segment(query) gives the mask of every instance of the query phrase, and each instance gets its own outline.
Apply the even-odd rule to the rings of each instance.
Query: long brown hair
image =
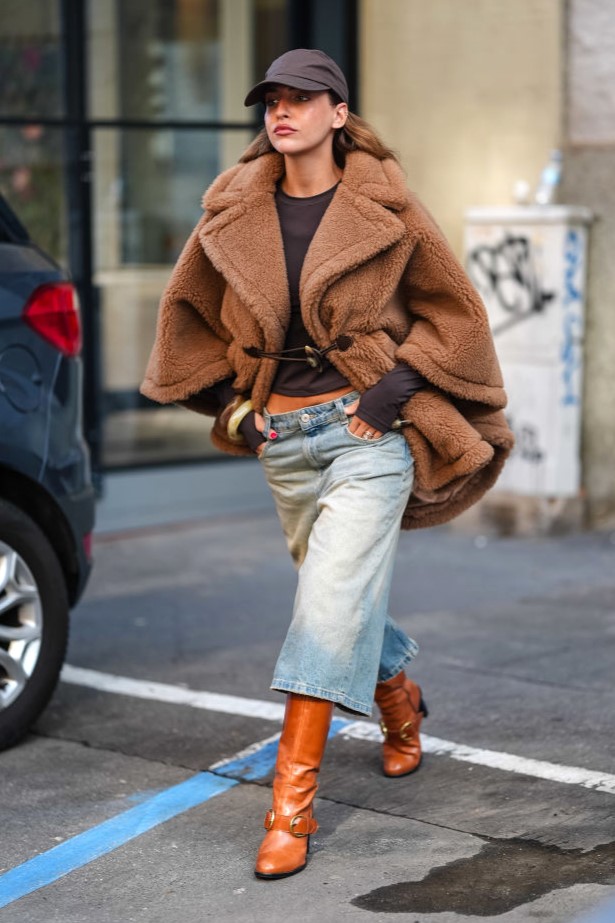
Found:
[[[391,159],[398,161],[396,153],[385,145],[370,124],[356,114],[349,112],[347,120],[343,128],[336,130],[333,141],[333,155],[337,166],[343,169],[347,152],[360,150],[367,153],[379,160]],[[239,162],[246,163],[275,150],[268,137],[264,127],[257,135],[241,156]],[[329,91],[332,106],[342,101]]]

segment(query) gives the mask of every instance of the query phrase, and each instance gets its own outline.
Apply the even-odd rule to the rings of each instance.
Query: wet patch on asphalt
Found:
[[[601,845],[590,851],[565,850],[555,846],[516,838],[509,840],[489,840],[474,857],[460,859],[434,869],[422,880],[401,882],[375,889],[352,900],[351,904],[361,909],[381,913],[435,913],[450,912],[478,916],[492,916],[502,914],[556,890],[579,884],[615,884],[615,843]]]

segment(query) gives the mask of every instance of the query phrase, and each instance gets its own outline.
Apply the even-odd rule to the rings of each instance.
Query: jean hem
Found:
[[[329,690],[307,684],[291,682],[279,680],[274,677],[270,688],[275,691],[296,693],[313,697],[329,701],[353,713],[366,717],[370,717],[372,713],[372,706],[357,701],[352,699],[343,693]]]
[[[396,666],[387,671],[385,675],[382,676],[378,675],[378,682],[386,682],[399,674],[407,664],[409,664],[415,657],[417,651],[407,651],[403,658],[399,662]]]

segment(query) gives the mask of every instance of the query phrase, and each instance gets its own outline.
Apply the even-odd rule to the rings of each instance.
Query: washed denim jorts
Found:
[[[414,464],[406,441],[399,431],[389,431],[377,440],[366,440],[350,433],[345,408],[359,398],[357,391],[330,402],[279,415],[264,414],[266,443],[260,456],[290,551],[298,570],[298,585],[292,619],[275,668],[271,688],[324,698],[361,715],[371,715],[375,683],[395,676],[417,654],[418,647],[388,616],[389,591],[401,520],[412,485]]]

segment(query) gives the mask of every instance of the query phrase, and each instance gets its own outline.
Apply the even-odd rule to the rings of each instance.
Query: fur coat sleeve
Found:
[[[205,390],[217,382],[235,375],[226,355],[231,339],[220,318],[220,307],[225,285],[223,277],[216,271],[203,251],[199,236],[206,217],[203,217],[185,244],[161,299],[157,322],[156,337],[141,387],[141,393],[153,400],[164,404],[178,403],[198,412],[214,416],[218,411],[218,401]]]
[[[506,400],[501,373],[484,306],[439,228],[417,199],[411,195],[412,225],[418,230],[417,239],[403,277],[407,303],[414,319],[409,335],[398,348],[396,357],[418,370],[433,386],[414,396],[405,407],[404,416],[411,425],[406,432],[416,466],[416,483],[403,522],[405,529],[447,521],[473,504],[495,483],[513,446],[513,437],[503,412]]]

